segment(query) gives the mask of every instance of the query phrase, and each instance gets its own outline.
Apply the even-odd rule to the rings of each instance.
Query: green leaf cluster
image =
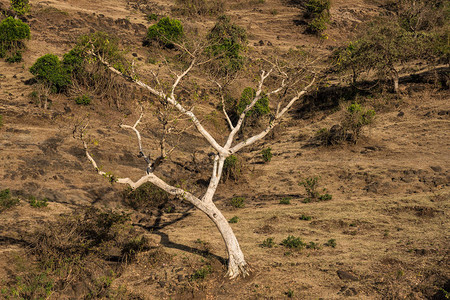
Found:
[[[30,27],[19,19],[15,19],[12,17],[8,17],[0,22],[0,58],[6,58],[8,62],[16,62],[22,60],[21,50],[25,48],[24,40],[30,39]]]
[[[30,9],[29,0],[11,0],[10,3],[11,4],[11,8],[19,15],[23,15],[29,12]]]
[[[30,69],[30,71],[35,77],[39,81],[48,84],[53,92],[61,92],[65,90],[71,83],[72,85],[71,76],[69,69],[65,65],[56,55],[52,54],[47,54],[37,59],[37,60]]]
[[[147,35],[147,41],[157,41],[166,46],[173,46],[173,42],[180,42],[184,35],[184,31],[182,23],[176,19],[172,19],[168,17],[164,17],[159,20],[158,23],[153,25],[148,28]]]
[[[247,50],[247,35],[245,30],[237,25],[232,23],[228,16],[222,15],[224,16],[219,17],[217,22],[207,36],[208,41],[211,45],[205,50],[209,56],[214,57],[217,64],[218,72],[226,74],[235,72],[243,68],[245,61],[245,57],[241,54]]]

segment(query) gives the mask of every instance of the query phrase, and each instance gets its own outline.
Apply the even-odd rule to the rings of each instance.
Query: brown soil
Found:
[[[47,53],[61,55],[71,49],[79,35],[99,30],[114,34],[143,61],[150,55],[141,45],[146,29],[150,24],[142,11],[150,10],[160,15],[170,14],[172,1],[73,1],[34,1],[31,14],[27,19],[33,33],[22,63],[12,65],[0,60],[0,112],[4,124],[0,129],[0,190],[8,188],[22,199],[19,206],[0,212],[0,287],[12,286],[19,271],[18,258],[34,262],[26,236],[37,228],[44,228],[64,214],[70,214],[91,205],[104,209],[124,210],[131,213],[132,226],[149,239],[152,249],[139,253],[136,260],[121,266],[110,287],[114,289],[126,288],[133,297],[145,299],[285,299],[292,292],[292,297],[298,299],[438,299],[449,280],[450,143],[449,92],[427,83],[404,83],[400,97],[392,101],[379,96],[366,102],[377,108],[376,122],[365,131],[359,143],[320,148],[310,141],[317,130],[337,123],[340,116],[338,106],[323,110],[300,103],[270,137],[242,153],[247,163],[242,181],[222,183],[215,198],[217,205],[227,218],[239,217],[238,223],[232,225],[252,271],[251,277],[229,281],[224,278],[226,253],[223,242],[213,223],[199,211],[175,201],[175,212],[167,212],[167,207],[146,214],[124,207],[122,201],[123,186],[109,183],[95,172],[85,157],[81,142],[73,136],[74,127],[87,117],[90,121],[89,134],[96,143],[92,148],[93,155],[104,170],[112,170],[117,175],[137,179],[144,171],[134,136],[118,127],[120,123],[133,123],[139,114],[132,103],[123,103],[120,109],[108,101],[97,99],[88,107],[77,106],[70,96],[51,95],[52,106],[46,111],[30,102],[28,95],[35,88],[25,83],[33,76],[27,71],[37,58]],[[303,33],[302,10],[281,0],[266,0],[263,4],[256,1],[230,1],[227,13],[248,32],[252,55],[266,54],[276,47],[281,51],[303,46],[328,56],[331,49],[352,35],[353,28],[383,10],[377,1],[333,1],[332,20],[326,41]],[[208,146],[196,133],[189,133],[160,174],[165,178],[201,189],[210,172],[207,166],[192,176],[192,153],[196,150],[199,159],[207,162]],[[298,183],[307,176],[320,176],[320,183],[333,197],[331,201],[303,203],[306,191]],[[154,117],[150,113],[144,120],[149,131],[142,132],[146,148],[157,156],[158,144],[151,144],[159,130]],[[291,250],[279,244],[289,235],[299,236],[306,242],[316,242],[318,249]],[[216,21],[211,16],[194,19],[179,17],[204,32]],[[83,296],[75,288],[51,294],[48,299],[76,299]],[[33,195],[50,200],[47,208],[31,208],[23,195]],[[270,163],[261,163],[260,150],[270,146],[274,155]],[[232,196],[245,196],[245,207],[237,209],[228,204]],[[203,279],[192,279],[192,274],[209,264],[212,272]],[[206,126],[217,134],[221,134],[222,125],[206,120]],[[273,248],[259,247],[270,236],[276,242]],[[285,197],[290,197],[290,205],[278,204]],[[324,246],[331,239],[335,239],[336,247]],[[311,216],[311,220],[301,220],[302,215]],[[5,8],[9,1],[0,0]]]

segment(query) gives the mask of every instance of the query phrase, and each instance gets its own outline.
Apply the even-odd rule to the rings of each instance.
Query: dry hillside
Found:
[[[245,162],[241,179],[221,182],[215,200],[227,219],[237,216],[239,221],[232,226],[252,270],[251,277],[226,280],[226,251],[220,235],[208,217],[182,201],[158,195],[162,200],[156,205],[134,210],[124,200],[125,186],[110,183],[95,172],[86,157],[81,142],[74,133],[79,125],[89,120],[87,131],[92,142],[91,151],[102,169],[118,176],[137,178],[144,174],[145,166],[137,155],[137,144],[133,133],[119,128],[118,124],[133,124],[140,114],[136,100],[149,102],[156,100],[121,80],[117,94],[94,97],[90,106],[76,105],[75,94],[50,94],[50,106],[45,110],[28,96],[36,89],[29,69],[40,56],[52,52],[60,57],[74,46],[80,35],[101,31],[117,36],[130,57],[142,64],[156,55],[141,44],[147,28],[156,22],[145,17],[151,13],[179,18],[190,29],[204,35],[217,22],[214,16],[190,17],[173,10],[176,1],[118,0],[93,1],[79,0],[31,1],[31,12],[24,19],[32,30],[22,62],[11,64],[0,59],[0,191],[10,188],[13,198],[21,199],[18,205],[0,211],[0,298],[11,299],[395,299],[448,299],[450,292],[450,219],[450,95],[448,86],[426,79],[435,75],[421,65],[401,68],[400,95],[394,95],[388,91],[358,95],[356,99],[377,112],[373,124],[364,128],[358,143],[344,143],[327,147],[318,145],[313,137],[320,128],[329,128],[341,121],[345,108],[355,99],[341,99],[340,93],[348,88],[334,73],[328,85],[323,84],[298,103],[268,137],[239,154]],[[249,55],[269,57],[272,52],[304,49],[318,54],[320,63],[337,47],[353,36],[361,23],[386,12],[385,1],[333,0],[330,13],[332,17],[325,40],[304,32],[303,9],[285,0],[227,1],[225,13],[248,33]],[[193,129],[168,140],[178,146],[159,173],[167,180],[198,192],[205,189],[211,172],[207,154],[212,150]],[[147,105],[141,130],[146,148],[155,156],[158,152],[160,128],[151,104]],[[214,106],[201,103],[198,111],[203,112],[202,123],[218,137],[226,133],[226,122],[214,113]],[[316,177],[333,199],[307,203],[305,189],[299,183],[307,177]],[[195,89],[191,84],[204,84],[199,93],[208,94],[211,102],[218,101],[212,85],[195,72],[182,85],[183,97],[190,98]],[[300,238],[309,245],[300,251],[280,245],[290,235]],[[46,207],[34,207],[28,203],[31,195],[38,199],[49,199]],[[264,164],[259,152],[269,146],[273,155],[271,161]],[[232,197],[244,197],[245,207],[236,208],[229,204]],[[425,70],[426,76],[411,81],[410,69]],[[10,1],[0,0],[0,9],[7,9]],[[448,67],[435,76],[448,75]],[[243,82],[253,83],[250,77]]]

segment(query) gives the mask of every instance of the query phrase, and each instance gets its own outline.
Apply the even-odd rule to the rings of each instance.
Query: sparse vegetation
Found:
[[[239,220],[240,219],[236,216],[232,217],[228,222],[231,223],[237,223]]]
[[[335,239],[331,239],[329,240],[325,243],[324,244],[325,246],[334,248],[338,245],[337,244]]]
[[[37,198],[34,196],[30,195],[28,198],[29,205],[35,208],[40,208],[47,207],[48,205],[48,201],[50,201],[46,198],[41,199]]]
[[[265,239],[260,246],[264,248],[273,248],[275,245],[274,238],[272,237],[268,237],[270,238]]]
[[[292,298],[294,295],[294,291],[290,289],[286,292],[285,291],[285,295],[289,298]]]
[[[161,189],[150,183],[147,183],[134,190],[130,188],[125,189],[123,193],[123,203],[128,206],[136,210],[143,211],[154,209],[160,207],[164,207],[168,202],[170,198],[168,193]]]
[[[3,117],[4,116],[0,115],[0,128],[3,127],[4,123],[3,125]]]
[[[0,213],[4,211],[5,210],[18,205],[20,201],[18,198],[16,198],[12,197],[10,190],[11,189],[5,189],[0,191]]]
[[[212,271],[212,269],[211,265],[206,265],[199,269],[194,272],[191,277],[192,280],[202,280],[206,278]]]
[[[327,191],[325,188],[321,191],[325,194],[321,194],[318,190],[318,182],[320,178],[321,177],[316,176],[312,177],[308,177],[303,180],[298,184],[306,189],[307,196],[303,202],[306,203],[320,201],[325,201],[330,200],[332,199],[332,195],[327,193]]]
[[[0,22],[0,58],[5,58],[7,62],[13,63],[18,62],[22,60],[22,52],[25,47],[24,41],[30,39],[30,27],[19,19],[14,19],[13,17],[9,17],[4,19]]]
[[[239,197],[235,196],[237,197],[233,197],[230,202],[231,206],[233,206],[235,208],[243,208],[245,205],[245,197]]]
[[[331,4],[330,0],[308,0],[305,5],[306,11],[306,17],[310,20],[308,23],[308,32],[319,35],[324,33],[323,32],[327,29],[327,25],[330,21],[330,14],[329,9],[330,11]],[[326,37],[323,34],[322,37]]]
[[[242,163],[238,157],[239,156],[233,155],[229,155],[225,160],[223,168],[223,177],[225,181],[229,179],[233,179],[236,183],[240,178],[242,173]]]
[[[79,96],[76,98],[75,99],[76,104],[81,105],[89,105],[91,102],[91,97],[88,95],[84,94],[80,96]]]
[[[291,204],[290,200],[292,199],[289,197],[285,197],[281,199],[280,198],[279,204],[287,205]]]
[[[309,221],[313,218],[312,217],[307,215],[302,214],[299,218],[300,220]]]
[[[175,10],[184,15],[195,16],[201,15],[202,16],[215,16],[224,13],[225,2],[222,0],[176,0],[176,6]]]
[[[267,148],[262,150],[261,152],[261,156],[264,162],[266,163],[271,161],[272,155],[271,148],[269,147]]]
[[[301,239],[301,238],[290,235],[280,243],[282,245],[288,248],[297,249],[299,250],[302,249],[306,247],[306,243],[304,243]]]

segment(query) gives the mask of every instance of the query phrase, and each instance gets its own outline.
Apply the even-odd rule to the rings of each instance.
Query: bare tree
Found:
[[[129,185],[132,189],[136,189],[146,182],[150,182],[170,194],[178,197],[190,203],[203,212],[214,222],[221,234],[225,243],[229,259],[227,276],[232,279],[240,275],[244,276],[249,274],[250,269],[233,231],[228,222],[219,209],[215,206],[213,199],[221,178],[226,158],[246,147],[262,139],[278,124],[282,117],[292,106],[295,102],[305,95],[314,83],[316,77],[304,75],[304,68],[301,76],[293,78],[277,64],[271,64],[268,71],[262,70],[259,75],[254,97],[239,116],[237,122],[233,123],[228,114],[222,97],[223,110],[224,118],[228,121],[229,133],[224,144],[220,144],[202,124],[192,109],[186,109],[176,96],[176,90],[182,80],[192,71],[195,66],[201,65],[195,52],[189,52],[191,59],[189,66],[176,76],[168,91],[164,91],[158,77],[154,74],[156,84],[152,86],[140,80],[137,76],[126,74],[115,68],[99,54],[92,50],[90,54],[94,56],[112,72],[121,76],[138,85],[160,99],[163,104],[171,106],[190,120],[198,131],[214,150],[214,157],[209,185],[203,195],[197,196],[181,188],[169,185],[156,174],[157,167],[165,157],[164,138],[160,142],[161,146],[161,155],[156,159],[151,159],[143,149],[141,135],[139,128],[142,118],[143,112],[133,125],[119,125],[123,128],[132,130],[136,136],[139,150],[139,156],[145,160],[146,166],[145,174],[135,182],[129,178],[109,178],[115,182]],[[271,117],[268,125],[258,133],[236,143],[236,138],[242,127],[245,119],[249,112],[263,95],[274,98],[275,94],[279,94],[276,112]],[[90,154],[86,141],[82,137],[86,155],[98,173],[107,177],[111,177],[110,173],[100,170],[96,162]],[[278,83],[274,89],[267,90],[266,86],[269,76],[272,83]],[[166,121],[165,115],[160,115],[163,127]],[[216,82],[222,92],[223,86],[216,81]],[[295,86],[301,86],[296,91]]]

